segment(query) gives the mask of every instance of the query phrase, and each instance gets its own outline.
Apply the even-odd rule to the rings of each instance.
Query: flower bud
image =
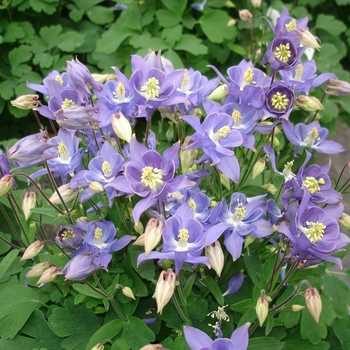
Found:
[[[44,271],[40,278],[36,283],[37,284],[46,283],[50,282],[55,279],[57,275],[62,274],[59,268],[55,266],[51,266],[51,267]]]
[[[161,220],[159,219],[151,218],[148,222],[146,226],[144,237],[145,250],[145,254],[146,256],[151,252],[153,248],[157,246],[160,241],[162,234],[163,224]]]
[[[261,291],[261,295],[258,299],[256,306],[256,312],[259,322],[260,327],[262,327],[263,324],[266,318],[267,318],[269,306],[268,308],[268,300],[265,295],[265,291],[263,290]]]
[[[223,295],[224,296],[236,293],[239,290],[243,284],[244,280],[244,273],[242,269],[240,272],[236,274],[230,279],[228,283],[228,287],[226,291]]]
[[[30,259],[36,256],[44,247],[44,243],[38,240],[34,242],[29,246],[28,246],[20,260],[21,261]]]
[[[26,94],[28,95],[23,95],[12,101],[11,102],[12,106],[16,107],[23,110],[27,110],[35,108],[40,104],[39,97],[37,94]]]
[[[265,189],[271,193],[273,194],[277,193],[278,189],[274,185],[269,183],[269,184],[262,185],[261,187]]]
[[[336,79],[330,79],[329,82],[335,85],[331,85],[327,84],[325,92],[326,94],[331,95],[337,96],[346,97],[350,96],[350,83]]]
[[[320,101],[320,100],[312,96],[300,95],[296,98],[295,103],[295,104],[300,108],[306,111],[311,111],[324,110],[324,107]]]
[[[14,183],[14,179],[12,175],[9,174],[5,174],[0,180],[0,196],[2,196],[4,195],[12,189]]]
[[[155,291],[152,297],[156,299],[157,305],[157,313],[163,314],[162,313],[162,311],[166,304],[168,303],[172,296],[174,292],[176,279],[176,274],[170,269],[167,271],[163,270],[160,274],[156,287]]]
[[[166,132],[166,137],[169,142],[173,140],[174,135],[173,122],[172,124],[170,121],[169,126]]]
[[[255,238],[252,236],[248,234],[248,236],[247,234],[244,238],[244,248],[246,248],[255,241],[256,238]]]
[[[144,246],[145,244],[145,240],[144,242],[145,235],[143,234],[139,236],[133,243],[133,245]]]
[[[214,91],[213,90],[207,98],[210,100],[220,100],[227,96],[228,96],[227,89],[228,88],[227,84],[221,84],[223,85],[219,85]]]
[[[305,46],[315,49],[319,50],[321,47],[317,41],[316,37],[307,30],[308,29],[303,28],[299,28],[298,30],[297,28],[297,32],[302,35],[301,43]]]
[[[196,159],[198,155],[198,149],[192,149],[182,150],[181,148],[180,153],[180,158],[182,173],[186,174],[194,163],[194,159]],[[187,147],[188,146],[190,141],[190,137],[188,136],[187,135],[184,142],[183,147]]]
[[[23,199],[22,204],[22,208],[25,218],[26,222],[28,220],[31,215],[32,214],[31,209],[36,207],[36,193],[34,192],[26,192]]]
[[[261,6],[261,2],[263,1],[259,0],[251,0],[251,2],[252,6],[256,8]]]
[[[136,300],[134,295],[132,291],[129,287],[125,286],[122,287],[122,292],[125,296],[134,300]]]
[[[350,215],[347,214],[343,212],[341,216],[338,221],[339,225],[344,228],[349,229],[350,229]]]
[[[220,278],[221,274],[224,264],[224,255],[220,244],[217,240],[215,243],[205,247],[205,256],[208,257],[210,265],[215,271]]]
[[[103,343],[99,343],[97,344],[92,348],[90,349],[93,350],[104,350],[104,345]]]
[[[94,73],[90,75],[92,76],[92,78],[96,81],[103,84],[104,83],[109,80],[116,80],[116,75],[114,74],[98,74]]]
[[[252,179],[256,178],[258,176],[264,171],[266,164],[265,158],[262,158],[253,165],[252,175]]]
[[[322,309],[322,301],[320,296],[316,288],[307,288],[304,294],[305,299],[307,308],[312,316],[316,322],[317,323],[319,323],[319,320]]]
[[[70,185],[68,184],[64,184],[58,188],[58,190],[62,198],[65,203],[72,201],[75,197],[76,196],[76,192],[68,186]],[[53,204],[62,204],[62,202],[56,191],[55,191],[49,199]]]
[[[241,20],[246,21],[250,21],[253,16],[252,15],[249,10],[245,9],[244,10],[240,10],[239,12],[239,16]]]
[[[160,350],[165,349],[162,346],[162,344],[149,344],[144,346],[139,350]]]
[[[31,269],[26,275],[27,278],[36,277],[41,276],[45,270],[46,271],[51,265],[50,262],[47,261],[37,264],[31,268]]]
[[[100,193],[104,191],[104,189],[102,185],[99,182],[95,181],[94,181],[89,184],[89,186],[90,190],[94,193]]]
[[[220,183],[225,186],[229,191],[230,189],[230,187],[231,181],[229,177],[221,172],[220,173]]]
[[[292,311],[294,312],[298,312],[304,308],[306,307],[304,306],[295,304],[291,306]]]
[[[130,123],[126,117],[120,112],[117,113],[119,114],[112,114],[112,118],[111,123],[114,131],[117,136],[121,139],[129,143],[130,143],[131,138],[132,134],[132,129]]]
[[[142,233],[143,235],[144,229],[143,225],[140,220],[139,222],[134,224],[134,228],[137,233],[141,235]]]

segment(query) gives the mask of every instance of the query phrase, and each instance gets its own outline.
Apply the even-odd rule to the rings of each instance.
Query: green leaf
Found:
[[[248,350],[282,350],[283,348],[283,344],[278,340],[274,338],[270,337],[258,337],[254,338],[250,338],[248,346]]]
[[[5,31],[3,35],[3,43],[10,42],[16,42],[17,40],[22,38],[25,37],[25,33],[21,25],[22,24],[17,22],[13,22],[11,23],[10,23],[6,26]]]
[[[34,213],[54,218],[57,218],[58,214],[56,210],[50,207],[48,208],[33,208],[30,210]]]
[[[263,289],[265,288],[263,285],[264,281],[263,276],[263,270],[261,261],[258,255],[254,254],[255,253],[251,254],[246,253],[244,256],[244,261],[246,269],[248,274],[255,286],[259,288],[259,289]]]
[[[142,28],[143,25],[141,24],[143,20],[144,20],[146,21],[144,22],[149,24],[153,21],[154,17],[154,12],[152,11],[153,14],[150,18],[150,14],[146,13],[147,17],[148,18],[143,19],[140,15],[140,13],[138,7],[134,4],[130,4],[126,10],[122,11],[122,12],[118,21],[118,23],[122,26],[131,30],[135,30],[141,32]]]
[[[237,45],[231,42],[230,41],[227,45],[232,51],[242,56],[245,56],[246,55],[246,51],[245,50],[241,45]]]
[[[105,7],[99,6],[95,6],[87,11],[86,13],[88,17],[91,21],[92,22],[96,24],[103,25],[113,22],[114,18],[114,9],[112,8]]]
[[[143,27],[147,26],[153,22],[155,18],[155,10],[151,9],[144,13],[142,17],[141,18],[141,27]]]
[[[334,16],[330,15],[319,14],[317,18],[316,25],[317,28],[326,30],[328,32],[332,35],[334,36],[338,36],[339,35],[347,29],[347,28],[344,24],[344,23],[339,20],[337,20]]]
[[[73,21],[76,22],[80,22],[82,19],[85,11],[77,9],[74,5],[70,4],[66,6],[70,10],[69,14],[69,18]]]
[[[18,66],[22,63],[29,61],[32,57],[32,54],[29,46],[27,45],[22,45],[10,51],[8,55],[9,55],[9,60],[12,67],[14,68]]]
[[[39,0],[29,0],[29,3],[31,7],[35,11],[41,13],[39,12],[43,12],[50,15],[54,13],[59,4],[59,0],[45,0],[47,1]]]
[[[123,328],[124,322],[119,319],[115,319],[103,325],[89,340],[89,342],[87,345],[85,349],[87,350],[91,350],[95,345],[102,342],[107,339],[111,339],[115,337],[121,330]]]
[[[34,64],[39,64],[41,68],[49,68],[52,66],[53,62],[53,58],[49,53],[45,52],[43,53],[41,53],[35,54],[33,61]]]
[[[115,52],[126,38],[131,35],[129,30],[115,23],[111,26],[109,30],[108,30],[103,34],[101,39],[97,41],[96,46],[96,51],[99,52],[105,53],[107,54]]]
[[[302,311],[301,309],[302,316],[300,326],[300,332],[302,339],[307,340],[309,340],[312,344],[317,345],[322,339],[326,338],[327,334],[327,328],[324,322],[320,319],[319,323],[316,323],[310,313],[307,309],[303,309]]]
[[[164,29],[162,32],[162,39],[165,39],[168,44],[172,47],[174,46],[177,41],[181,38],[182,32],[182,26],[180,25],[176,25],[176,26],[168,28],[164,28]]]
[[[181,17],[178,17],[176,16],[168,10],[161,9],[157,11],[156,14],[157,19],[160,26],[165,28],[172,27],[176,25],[181,22]]]
[[[174,49],[177,50],[181,50],[186,51],[194,55],[204,55],[208,53],[208,49],[202,42],[202,40],[197,38],[193,35],[188,34],[184,34],[179,41],[175,46]]]
[[[187,4],[187,0],[162,0],[162,2],[168,10],[178,17],[182,17]]]
[[[196,23],[196,20],[191,16],[187,14],[182,18],[183,25],[187,28],[187,29],[192,30],[194,27]]]
[[[243,313],[244,313],[255,306],[255,303],[253,299],[247,299],[236,303],[230,306],[230,309],[236,312]]]
[[[13,249],[3,258],[2,259],[0,265],[0,278],[2,278],[17,256],[19,252],[19,250],[17,249]]]
[[[299,0],[298,3],[298,5],[304,6],[308,6],[315,7],[319,5],[320,4],[324,3],[327,0]]]
[[[47,45],[47,47],[49,50],[57,46],[57,38],[62,31],[62,26],[60,25],[54,25],[56,26],[46,27],[42,27],[39,32],[41,37]]]
[[[81,349],[85,348],[92,334],[94,334],[100,327],[100,321],[93,311],[86,309],[85,305],[80,307],[75,306],[72,300],[70,299],[65,302],[66,308],[58,307],[54,309],[48,320],[50,328],[54,331],[57,336],[62,337],[67,337],[62,343],[62,345],[66,350]]]
[[[138,266],[137,265],[137,258],[140,254],[144,252],[144,248],[139,246],[133,245],[129,245],[128,250],[130,257],[131,263],[134,269],[143,279],[148,279],[146,280],[150,281],[154,280],[155,276],[155,269],[154,262],[151,260],[146,261],[142,262],[143,263]]]
[[[339,6],[343,6],[350,5],[350,0],[336,0],[336,4]]]
[[[335,334],[341,343],[343,349],[350,349],[350,323],[349,316],[346,317],[342,319],[336,319],[333,325],[332,324],[332,328]]]
[[[84,295],[89,296],[93,298],[101,299],[106,298],[94,290],[93,290],[88,286],[84,284],[83,284],[76,283],[71,286],[80,293]]]
[[[57,39],[57,47],[61,50],[65,52],[72,52],[77,48],[83,45],[83,44],[85,40],[85,36],[75,31],[69,31],[67,32],[59,35]]]
[[[209,10],[201,17],[199,21],[201,28],[210,41],[217,43],[222,43],[225,39],[229,40],[233,39],[236,35],[237,31],[234,26],[228,26],[228,22],[232,19],[229,16],[227,12],[220,10]]]
[[[221,291],[216,281],[210,276],[206,276],[205,278],[201,280],[207,287],[208,289],[215,298],[220,305],[223,306],[224,304],[224,299],[222,295]]]
[[[156,51],[163,50],[168,48],[168,46],[162,39],[155,37],[151,37],[151,34],[147,33],[145,33],[142,35],[133,37],[130,41],[130,43],[133,47],[138,48],[145,48],[149,50],[151,49],[152,50]]]
[[[5,339],[13,339],[27,321],[39,302],[37,295],[33,289],[20,285],[15,285],[13,286],[8,286],[1,291],[0,306],[0,336]]]
[[[102,0],[73,0],[78,9],[82,10],[85,12],[87,11],[96,5],[104,1]]]
[[[10,246],[2,241],[0,241],[0,255],[2,255],[8,252],[11,248]],[[10,234],[6,234],[1,231],[0,232],[1,237],[2,237],[8,241],[11,242],[11,236]],[[0,88],[1,90],[1,86]]]
[[[154,341],[155,340],[155,336],[151,329],[140,319],[135,317],[130,317],[127,322],[125,322],[123,327],[122,338],[127,339],[128,346],[133,350],[138,350],[144,346]]]
[[[172,62],[175,69],[179,69],[184,68],[184,65],[180,57],[174,50],[170,49],[165,52],[164,52],[163,56],[168,59]]]
[[[0,83],[0,95],[3,99],[8,100],[9,100],[13,97],[14,93],[14,88],[15,88],[17,84],[17,80],[16,79],[12,79],[10,80],[4,81]]]

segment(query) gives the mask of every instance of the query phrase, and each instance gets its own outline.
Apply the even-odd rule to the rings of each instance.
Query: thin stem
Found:
[[[253,48],[253,26],[251,18],[249,19],[250,31],[250,60],[252,60]]]
[[[39,117],[38,113],[34,110],[32,110],[38,124],[40,130],[43,130],[44,129]]]
[[[175,292],[172,297],[172,299],[176,308],[178,312],[178,313],[182,319],[185,323],[188,323],[188,320],[184,314],[179,304],[175,295]]]
[[[280,284],[276,289],[273,294],[273,296],[277,295],[277,294],[280,290],[282,287],[286,282],[294,273],[298,266],[298,263],[294,263],[291,267],[283,280]]]
[[[322,105],[324,99],[326,95],[326,93],[324,90],[322,97],[320,101]],[[320,110],[317,110],[314,115],[311,121],[312,122],[314,121],[319,111]]]
[[[8,241],[0,235],[0,240],[6,244],[7,244],[13,248],[15,249],[19,249],[19,250],[22,248]]]
[[[9,225],[17,241],[21,246],[22,247],[24,247],[23,243],[19,237],[15,228],[12,223],[12,222],[6,212],[2,204],[0,202],[0,209]]]
[[[276,271],[277,271],[278,260],[279,258],[279,254],[281,250],[281,243],[283,235],[281,235],[280,241],[278,246],[274,263],[271,276],[268,285],[268,289],[269,293],[271,292],[274,279]]]
[[[341,178],[344,172],[346,167],[350,165],[347,163],[349,162],[345,163],[336,182],[335,187],[334,189],[336,190],[339,184]]]
[[[49,118],[49,122],[53,132],[56,137],[57,135],[58,134],[55,126],[52,120],[50,119]]]
[[[144,145],[147,147],[148,136],[150,131],[151,119],[152,118],[148,117],[146,119],[146,129],[145,136]]]

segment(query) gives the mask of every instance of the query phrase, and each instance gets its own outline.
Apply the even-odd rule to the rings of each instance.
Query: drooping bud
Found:
[[[94,193],[100,193],[104,191],[104,189],[102,185],[99,182],[95,181],[94,181],[89,184],[89,186],[90,190]]]
[[[40,104],[39,97],[37,94],[26,94],[28,95],[23,95],[12,101],[11,100],[11,105],[18,108],[23,110],[27,110],[35,108]]]
[[[324,107],[319,99],[315,98],[317,97],[302,95],[300,95],[296,98],[295,103],[299,108],[300,108],[306,111],[311,111],[324,110]]]
[[[136,300],[134,295],[132,291],[129,287],[125,286],[122,287],[122,292],[125,296],[134,300]]]
[[[265,158],[262,158],[253,165],[252,175],[252,179],[256,178],[258,176],[264,171],[266,164]]]
[[[37,284],[46,283],[50,282],[56,278],[56,276],[62,274],[61,270],[57,267],[55,266],[51,266],[51,267],[44,271],[40,278],[36,283]]]
[[[228,88],[227,84],[221,84],[223,85],[219,85],[215,90],[211,92],[207,98],[210,100],[215,100],[219,101],[224,98],[228,96],[227,89]]]
[[[240,10],[239,12],[239,16],[241,20],[246,21],[250,21],[253,16],[252,15],[249,10],[245,9],[244,10]]]
[[[143,235],[144,229],[143,225],[140,220],[139,222],[134,224],[134,228],[137,233],[141,235],[142,233]]]
[[[144,237],[145,253],[146,256],[151,252],[153,248],[157,246],[160,241],[162,233],[163,225],[162,221],[159,219],[151,218],[148,222],[146,226]]]
[[[263,324],[266,318],[267,318],[269,306],[268,308],[268,300],[265,295],[265,291],[263,290],[261,291],[261,295],[258,299],[256,306],[256,312],[259,322],[260,327],[262,327]]]
[[[75,197],[76,196],[76,192],[68,186],[70,185],[68,184],[64,184],[58,188],[58,190],[62,198],[65,203],[72,201]],[[62,202],[56,191],[55,191],[49,199],[54,204],[62,204]]]
[[[139,236],[133,243],[133,245],[144,246],[145,244],[145,240],[144,242],[145,235],[143,234]]]
[[[36,256],[44,247],[44,243],[41,241],[38,240],[34,242],[29,246],[28,246],[20,260],[21,261],[30,259]]]
[[[194,159],[196,159],[198,155],[198,149],[188,149],[186,150],[180,150],[180,157],[182,173],[185,174],[187,173],[194,163]],[[190,137],[188,136],[187,135],[184,142],[183,147],[187,147],[188,146],[190,141]]]
[[[12,175],[10,174],[5,174],[0,180],[0,196],[2,196],[4,195],[12,189],[14,183],[14,179]]]
[[[215,243],[205,247],[205,256],[209,257],[209,262],[211,266],[215,271],[220,278],[221,274],[224,264],[224,255],[220,244],[217,240]]]
[[[271,193],[274,194],[279,190],[272,184],[269,183],[261,186],[261,187],[265,189]]]
[[[104,345],[103,343],[99,343],[97,344],[92,348],[90,349],[93,350],[104,350]]]
[[[336,79],[330,79],[329,82],[335,85],[331,85],[327,84],[325,92],[326,94],[331,95],[337,96],[346,97],[350,96],[350,83]]]
[[[168,303],[172,296],[174,292],[176,279],[176,274],[170,269],[167,271],[163,270],[160,274],[156,287],[155,291],[152,297],[156,299],[157,305],[157,313],[163,314],[162,313],[162,311],[166,304]]]
[[[31,269],[26,275],[27,278],[36,277],[41,276],[44,272],[45,271],[51,266],[50,262],[46,261],[47,262],[44,262],[37,264],[31,268]]]
[[[344,228],[349,229],[350,229],[350,215],[346,213],[343,212],[341,216],[338,221],[339,225]]]
[[[299,28],[297,31],[298,33],[302,35],[301,43],[305,46],[315,49],[319,50],[321,47],[318,42],[315,36],[305,28]]]
[[[129,143],[130,143],[131,138],[132,134],[132,129],[130,123],[123,113],[119,112],[117,113],[119,114],[112,114],[112,118],[111,123],[114,131],[117,136],[121,139]]]
[[[322,309],[322,301],[318,291],[316,288],[307,288],[304,294],[305,299],[307,308],[312,316],[316,322],[317,323],[319,323],[319,320]]]
[[[304,308],[306,307],[301,305],[295,304],[291,306],[292,311],[294,312],[298,312]]]
[[[36,207],[36,193],[34,192],[26,192],[23,199],[22,204],[22,208],[25,218],[26,222],[28,220],[31,214],[32,214],[31,209]]]

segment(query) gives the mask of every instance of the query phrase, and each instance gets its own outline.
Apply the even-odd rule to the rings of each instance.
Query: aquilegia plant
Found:
[[[340,229],[340,224],[349,227],[349,217],[343,212],[342,195],[350,184],[339,178],[334,187],[328,175],[330,164],[316,165],[313,160],[316,152],[332,154],[344,151],[343,145],[330,140],[319,114],[325,94],[350,96],[350,89],[332,73],[317,74],[316,63],[303,55],[307,48],[321,48],[307,27],[307,18],[296,20],[285,8],[275,25],[268,21],[273,37],[259,64],[244,60],[222,72],[211,66],[215,78],[209,79],[192,69],[174,69],[172,62],[153,52],[144,57],[132,54],[130,78],[114,67],[114,74],[95,77],[78,59],[68,61],[65,72],[52,71],[41,84],[27,83],[28,87],[42,94],[22,96],[12,103],[18,107],[32,109],[40,122],[40,116],[50,120],[50,133],[41,126],[37,134],[24,137],[0,153],[0,188],[2,213],[9,222],[9,231],[1,234],[1,252],[0,347],[15,349],[168,349],[217,350],[329,348],[330,343],[345,344],[348,320],[349,288],[328,269],[334,263],[341,267],[342,253],[350,240]],[[321,100],[311,95],[317,86],[325,92]],[[245,11],[240,17],[251,22],[251,15]]]

